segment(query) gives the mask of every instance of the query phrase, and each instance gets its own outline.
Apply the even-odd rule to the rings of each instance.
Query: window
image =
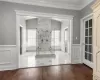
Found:
[[[54,30],[56,31],[52,31],[51,40],[51,46],[60,46],[60,31],[58,30]]]
[[[36,29],[28,29],[28,46],[36,46]]]
[[[92,62],[93,60],[92,46],[92,19],[89,19],[85,21],[85,59]]]

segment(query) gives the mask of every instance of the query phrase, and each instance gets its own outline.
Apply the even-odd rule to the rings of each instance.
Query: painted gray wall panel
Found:
[[[26,29],[36,29],[38,24],[38,19],[36,18],[37,19],[32,19],[26,20]]]
[[[36,29],[38,25],[38,19],[28,19],[30,20],[26,20],[26,28],[29,29]],[[51,29],[54,30],[61,30],[61,22],[60,21],[52,20],[51,21]]]
[[[74,17],[74,19],[73,19],[73,44],[80,44],[80,16],[77,15],[77,16]],[[78,38],[76,39],[76,37]],[[80,15],[80,14],[79,14]]]
[[[23,4],[13,3],[0,1],[0,45],[16,45],[16,19],[15,15],[16,15],[14,10],[21,10],[30,11],[41,12],[50,13],[66,15],[73,15],[74,17],[74,22],[73,26],[74,24],[73,33],[73,37],[74,35],[73,39],[73,43],[75,44],[79,44],[80,42],[80,20],[79,22],[80,18],[80,11],[76,10],[61,9],[55,8],[44,7],[38,6],[29,5]],[[78,39],[77,40],[75,39],[76,35]]]
[[[51,29],[54,30],[61,30],[61,22],[60,21],[52,20],[51,21]]]
[[[15,19],[15,14],[14,11],[11,10],[12,10],[7,8],[6,4],[5,6],[3,6],[3,4],[1,4],[1,2],[0,2],[0,45],[15,45],[16,44],[16,27],[15,26],[16,26],[16,22],[15,21],[16,19]],[[4,7],[4,8],[3,8]]]

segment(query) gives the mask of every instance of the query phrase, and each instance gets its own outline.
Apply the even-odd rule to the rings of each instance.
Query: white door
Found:
[[[94,76],[94,80],[100,80],[100,6],[98,10],[98,12],[97,10],[94,14],[94,20],[93,33],[93,56],[94,68],[93,72]]]
[[[84,22],[84,46],[83,44],[84,48],[83,59],[83,63],[87,65],[92,68],[93,68],[93,57],[92,44],[92,17],[85,19]]]

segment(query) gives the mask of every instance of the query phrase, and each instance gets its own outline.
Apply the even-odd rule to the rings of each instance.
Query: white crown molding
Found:
[[[59,18],[61,20],[65,20],[63,19],[67,20],[65,19],[69,20],[72,20],[74,16],[70,15],[62,15],[49,13],[36,12],[33,12],[21,10],[15,10],[16,14],[18,15],[22,15],[29,16],[27,15],[38,17],[42,17],[55,18]]]
[[[56,8],[67,9],[80,10],[84,8],[87,4],[88,3],[89,5],[90,1],[86,2],[84,3],[86,4],[80,5],[76,5],[65,3],[62,1],[63,3],[58,2],[60,1],[56,2],[52,2],[44,1],[39,0],[41,1],[35,0],[31,1],[33,0],[26,1],[22,0],[0,0],[0,1],[4,1],[18,3],[27,4],[31,5],[35,5],[49,7]],[[90,0],[92,1],[94,0]]]

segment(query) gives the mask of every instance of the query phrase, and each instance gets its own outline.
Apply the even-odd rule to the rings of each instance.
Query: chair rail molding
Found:
[[[16,47],[16,45],[0,45],[0,47]]]
[[[18,68],[17,67],[17,59],[16,54],[17,56],[16,49],[16,45],[0,45],[0,71],[5,70],[10,70]]]

